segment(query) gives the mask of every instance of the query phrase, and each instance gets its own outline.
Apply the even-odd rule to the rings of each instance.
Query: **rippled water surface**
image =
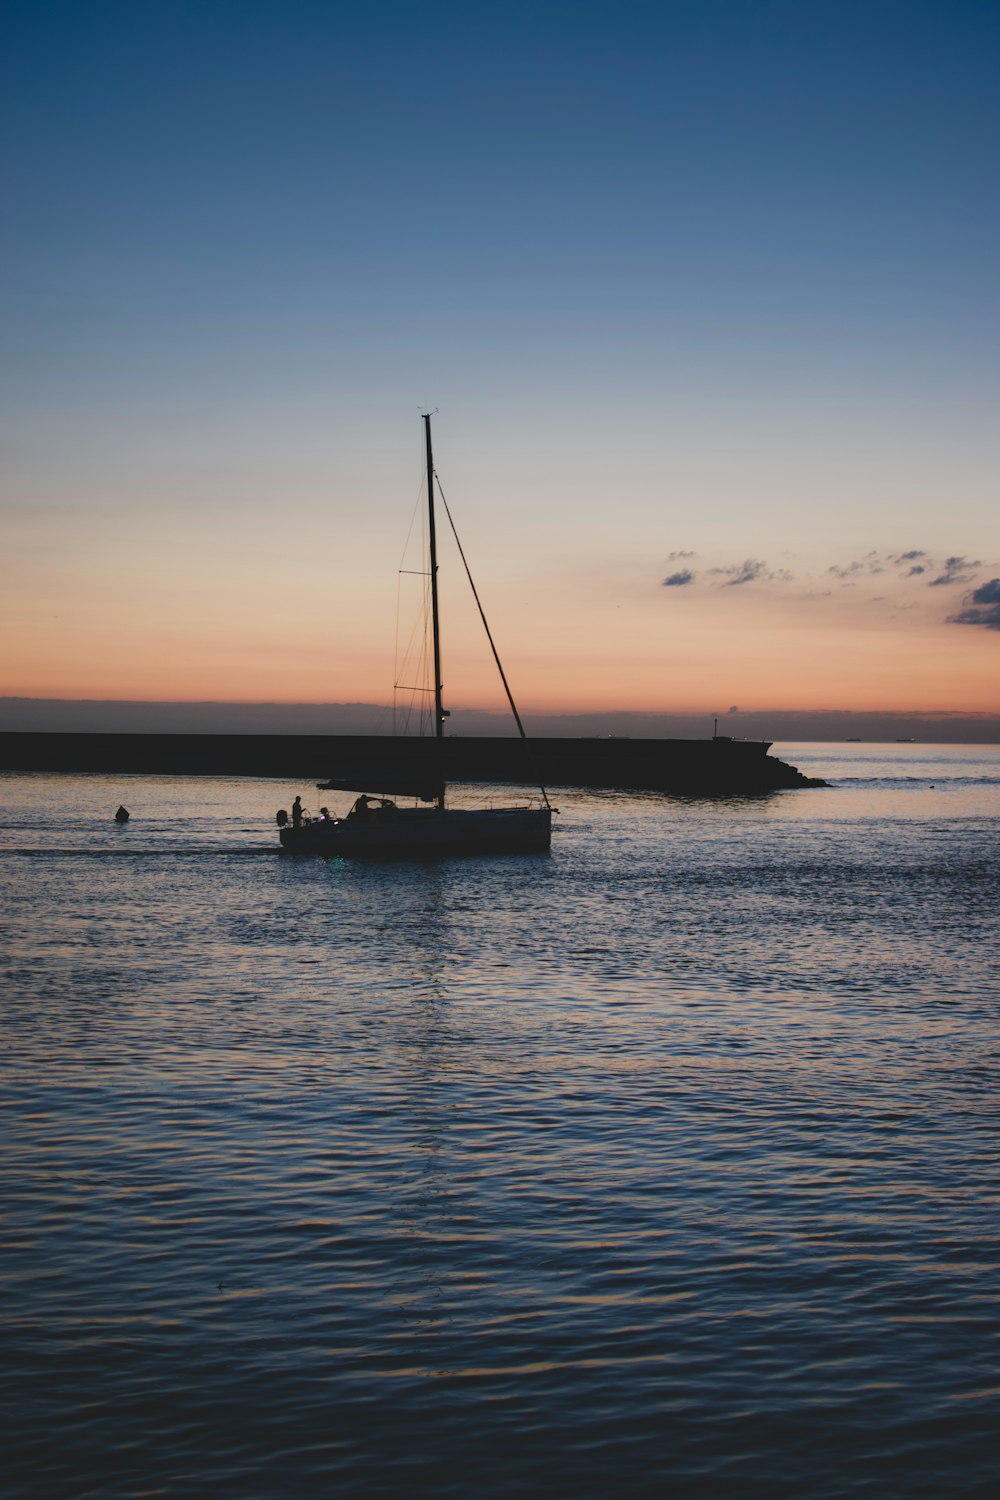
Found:
[[[254,780],[1,776],[3,1219],[5,1493],[14,1496],[281,1495],[967,1496],[992,1494],[1000,1398],[997,1112],[1000,1053],[1000,749],[815,744],[776,751],[832,787],[723,803],[565,791],[551,856],[376,866],[277,856],[272,814],[302,788]],[[111,821],[119,801],[133,812],[125,829]]]

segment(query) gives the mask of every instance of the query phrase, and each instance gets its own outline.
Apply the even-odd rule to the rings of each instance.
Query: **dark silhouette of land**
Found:
[[[434,739],[347,735],[166,734],[9,732],[0,734],[0,770],[31,772],[89,772],[185,775],[229,775],[322,781],[376,791],[392,782],[402,768],[417,777],[430,774],[436,749]],[[767,741],[748,742],[721,737],[703,740],[564,738],[455,737],[443,739],[444,777],[449,782],[492,782],[654,790],[693,795],[743,794],[823,785],[770,754]]]
[[[335,703],[91,700],[52,699],[0,696],[0,732],[41,732],[69,734],[242,734],[294,736],[392,735],[396,722],[391,705],[372,703]],[[734,738],[775,742],[838,741],[893,742],[905,736],[926,743],[1000,744],[1000,714],[964,712],[795,711],[773,707],[754,711],[731,709],[718,716],[718,727]],[[617,711],[560,714],[534,711],[524,717],[529,737],[586,738],[699,739],[711,732],[715,714]],[[449,729],[453,736],[486,738],[512,736],[517,732],[510,714],[452,705]]]

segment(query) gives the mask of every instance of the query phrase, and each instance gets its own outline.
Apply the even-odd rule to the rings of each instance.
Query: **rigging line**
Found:
[[[394,641],[394,679],[398,679],[410,660],[416,628],[411,627],[409,639],[405,647],[401,646],[400,634],[401,622],[401,579],[403,575],[412,573],[416,575],[426,570],[408,569],[402,567],[409,551],[421,506],[422,482],[417,489],[407,532],[400,555],[397,571],[396,610]],[[397,685],[395,680],[392,713],[394,735],[398,734],[397,720],[402,713],[404,719],[403,734],[411,715],[412,707],[404,711],[400,710],[396,700]]]
[[[399,648],[401,579],[397,572],[396,601],[394,635],[394,652],[393,675],[394,683],[392,709],[392,727],[393,737],[397,732],[398,712],[397,697],[395,682],[400,673]]]
[[[408,637],[404,640],[402,632],[402,621],[401,576],[397,576],[396,622],[393,679],[393,734],[398,735],[407,733],[413,705],[403,705],[400,701],[400,693],[417,691],[404,682],[405,677],[414,672],[418,679],[424,675],[423,668],[425,650],[420,623],[411,621]]]
[[[401,551],[399,571],[404,571],[402,565],[410,548],[411,542],[421,508],[421,500],[423,489],[423,481],[418,487],[412,510],[407,534]]]
[[[434,477],[465,572],[514,718],[522,741],[528,746],[528,738],[519,714],[505,673],[456,528],[440,479],[435,471]],[[546,808],[550,805],[545,787],[539,778],[538,782]]]

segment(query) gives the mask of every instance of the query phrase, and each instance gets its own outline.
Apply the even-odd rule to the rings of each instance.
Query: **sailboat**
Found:
[[[284,810],[277,815],[281,847],[285,852],[314,855],[389,858],[546,852],[551,844],[552,808],[544,787],[540,787],[542,805],[459,808],[447,804],[443,765],[444,724],[449,712],[443,706],[435,496],[437,480],[433,458],[430,414],[424,414],[427,479],[427,523],[433,663],[434,742],[429,762],[423,755],[408,768],[404,759],[406,739],[386,740],[386,761],[380,766],[349,768],[349,773],[321,784],[323,788],[350,790],[361,793],[345,818],[325,816],[313,822],[294,810],[291,822]],[[521,739],[527,738],[470,574],[469,580]],[[430,806],[397,806],[394,796],[410,796]],[[389,760],[390,751],[396,755],[395,767]]]

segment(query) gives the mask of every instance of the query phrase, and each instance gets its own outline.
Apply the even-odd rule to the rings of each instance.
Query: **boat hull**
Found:
[[[332,819],[279,829],[282,851],[292,854],[368,858],[416,858],[467,855],[538,853],[548,851],[551,843],[551,812],[548,808],[452,809],[381,809],[364,818]]]

